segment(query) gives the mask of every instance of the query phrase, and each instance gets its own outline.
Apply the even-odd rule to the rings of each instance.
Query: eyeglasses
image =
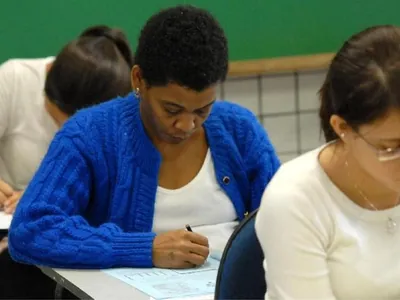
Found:
[[[379,161],[382,162],[391,161],[400,158],[400,147],[396,148],[392,148],[380,149],[373,145],[365,139],[362,135],[358,134],[359,137],[375,152]]]

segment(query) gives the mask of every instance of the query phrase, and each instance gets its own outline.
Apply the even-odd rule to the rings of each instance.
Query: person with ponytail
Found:
[[[101,25],[87,28],[75,39],[66,44],[56,57],[28,59],[11,59],[0,65],[0,210],[12,215],[19,200],[42,160],[54,135],[67,119],[81,109],[101,103],[118,96],[124,96],[131,91],[130,71],[133,64],[133,57],[128,40],[121,30]],[[39,271],[36,267],[19,264],[11,260],[7,247],[7,238],[5,236],[0,243],[0,299],[45,299],[53,296],[54,283]]]

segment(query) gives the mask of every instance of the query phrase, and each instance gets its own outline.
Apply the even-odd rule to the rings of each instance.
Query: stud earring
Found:
[[[343,133],[340,133],[340,137],[343,138],[345,137],[345,133],[341,132]]]
[[[135,89],[134,95],[135,93],[136,98],[140,98],[140,91],[138,87]]]

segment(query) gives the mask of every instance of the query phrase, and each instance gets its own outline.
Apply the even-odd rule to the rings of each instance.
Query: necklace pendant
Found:
[[[389,217],[386,224],[386,228],[388,233],[390,234],[394,234],[397,230],[397,225],[396,221],[395,221],[390,217]]]

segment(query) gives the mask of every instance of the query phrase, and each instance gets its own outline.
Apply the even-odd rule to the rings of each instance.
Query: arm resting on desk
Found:
[[[65,268],[106,268],[123,266],[128,267],[152,267],[152,248],[154,233],[125,233],[115,224],[107,223],[95,228],[91,226],[81,215],[88,206],[92,181],[89,165],[82,154],[77,145],[82,142],[76,137],[71,137],[60,134],[53,141],[45,158],[21,200],[14,215],[9,236],[9,243],[10,253],[15,261],[31,264]]]

